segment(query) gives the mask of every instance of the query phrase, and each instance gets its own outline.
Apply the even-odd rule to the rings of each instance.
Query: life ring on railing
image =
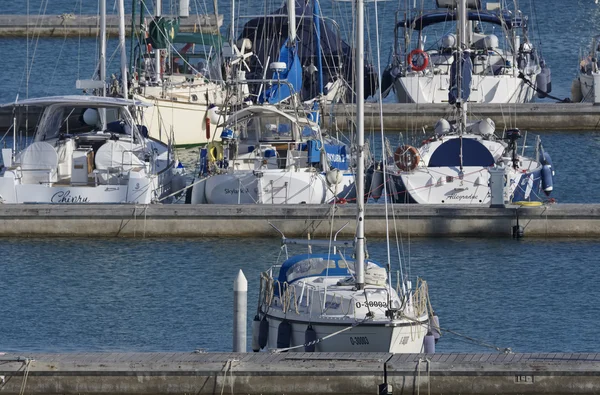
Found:
[[[412,170],[416,168],[420,160],[420,156],[418,151],[415,147],[408,145],[402,145],[397,148],[394,154],[394,161],[396,165],[400,170],[404,171],[408,171]]]
[[[211,162],[215,162],[223,159],[223,145],[217,142],[210,142],[207,146],[207,156],[209,161]]]
[[[407,62],[410,69],[414,71],[422,71],[426,69],[429,63],[429,57],[428,53],[422,50],[417,48],[410,52],[407,57]],[[422,58],[422,64],[418,65],[414,62],[414,58],[418,56]]]

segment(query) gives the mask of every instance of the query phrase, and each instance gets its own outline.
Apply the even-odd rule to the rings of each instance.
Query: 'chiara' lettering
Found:
[[[89,203],[89,197],[83,197],[80,195],[75,195],[71,196],[71,194],[69,190],[65,191],[61,191],[57,192],[52,196],[51,201],[53,203]]]

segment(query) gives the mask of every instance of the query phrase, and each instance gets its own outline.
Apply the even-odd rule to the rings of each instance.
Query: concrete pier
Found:
[[[502,393],[523,394],[594,394],[600,392],[600,354],[571,354],[567,353],[535,354],[406,354],[370,353],[288,353],[274,354],[264,353],[87,353],[65,354],[6,354],[0,358],[0,390],[4,395],[89,394],[217,394],[221,393],[252,394],[280,394],[299,395],[321,393],[350,394],[477,394],[481,395]]]
[[[600,130],[600,106],[589,103],[536,103],[514,104],[481,104],[469,103],[469,112],[477,115],[478,119],[489,117],[495,122],[497,130],[505,128],[517,127],[523,130],[549,131],[556,130]],[[424,128],[430,131],[440,118],[447,118],[455,111],[455,107],[448,104],[412,104],[385,103],[382,105],[383,115],[384,131],[419,131]],[[342,130],[348,130],[349,121],[355,120],[355,105],[339,105],[334,107],[333,117],[325,116],[325,126],[332,122]],[[365,106],[365,130],[379,130],[379,104],[368,102]]]
[[[0,15],[0,37],[24,37],[28,36],[55,37],[76,37],[83,36],[96,37],[99,33],[99,17],[95,15],[80,15],[68,13],[59,15],[6,15]],[[180,23],[180,31],[189,32],[196,31],[215,34],[223,22],[223,16],[219,15],[218,20],[215,15],[192,15],[188,18],[181,18]],[[107,35],[118,36],[118,15],[107,15]],[[126,34],[131,35],[131,15],[126,15]]]
[[[506,105],[470,104],[469,109],[479,117],[489,117],[495,121],[498,132],[504,128],[517,127],[523,130],[541,131],[600,130],[600,105],[594,105],[590,103],[563,104],[555,103],[535,103],[531,104]],[[418,105],[414,104],[383,103],[383,116],[384,130],[388,132],[406,131],[421,132],[424,127],[429,132],[441,117],[449,117],[452,113],[453,107],[447,104]],[[327,107],[324,116],[324,125],[330,130],[334,130],[333,125],[343,131],[348,131],[350,122],[355,120],[355,105],[334,105],[332,116],[327,115],[331,107]],[[365,103],[365,130],[379,130],[379,108],[377,104]],[[0,132],[4,133],[13,123],[13,116],[10,108],[1,108],[0,113]],[[29,122],[32,132],[39,115],[39,109],[31,108],[29,115]],[[25,124],[23,116],[21,129]]]
[[[333,229],[339,229],[349,221],[349,226],[342,230],[338,239],[354,237],[355,208],[354,204],[334,205],[153,205],[147,206],[120,204],[0,204],[0,236],[29,237],[33,236],[120,237],[188,237],[221,236],[278,237],[269,222],[285,233],[286,237],[305,237],[308,232],[315,237],[328,237],[331,231],[330,218],[334,218]],[[520,225],[524,227],[525,237],[600,237],[600,204],[583,205],[579,204],[557,204],[535,207],[512,206],[505,208],[396,204],[390,212],[390,219],[395,220],[398,231],[405,235],[431,237],[471,236],[476,237],[510,237],[518,213]],[[383,237],[386,230],[385,206],[378,204],[366,205],[367,237]]]

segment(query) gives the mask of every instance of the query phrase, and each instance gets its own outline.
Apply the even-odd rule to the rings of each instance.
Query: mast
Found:
[[[127,57],[125,41],[125,19],[124,0],[119,0],[118,6],[119,8],[119,43],[121,51],[121,65],[122,87],[122,93],[124,98],[127,100],[128,96],[127,61]]]
[[[314,4],[313,19],[313,23],[315,24],[316,40],[316,50],[318,73],[318,79],[319,95],[322,95],[323,93],[322,55],[321,38],[321,29],[320,25],[321,19],[321,12],[319,2],[318,0],[313,0]]]
[[[295,0],[287,0],[288,10],[288,43],[291,45],[295,45],[296,35],[296,26],[295,21],[296,23],[295,6]]]
[[[99,60],[100,64],[99,66],[100,80],[102,83],[102,96],[105,97],[106,95],[106,0],[100,0],[100,58]],[[101,124],[102,130],[106,130],[106,112],[104,108],[101,108],[99,112],[101,120]]]
[[[459,0],[458,15],[459,54],[460,60],[457,64],[457,79],[458,93],[461,97],[464,83],[463,78],[463,62],[465,49],[468,48],[467,43],[467,27],[466,0]],[[464,134],[467,118],[467,105],[468,99],[464,97],[464,101],[460,99],[461,107],[461,115],[462,123],[460,132]]]
[[[363,0],[356,0],[356,12],[357,18],[355,64],[356,86],[356,98],[357,108],[356,123],[357,131],[356,135],[357,143],[357,171],[355,180],[357,201],[356,199],[357,216],[356,219],[357,224],[356,237],[355,257],[356,267],[356,288],[360,290],[364,288],[365,250],[364,231],[365,233],[364,222],[364,146],[364,5]]]
[[[235,0],[231,0],[231,17],[230,38],[230,44],[232,49],[234,48],[235,40]],[[218,15],[216,15],[216,20],[218,25]],[[214,4],[217,4],[217,1],[215,0]],[[216,8],[215,10],[215,14],[217,14]]]
[[[161,78],[161,50],[157,48],[154,49],[155,55],[155,70],[156,82],[160,84]],[[162,13],[162,0],[156,0],[155,7],[155,22],[157,25]]]
[[[460,148],[459,156],[460,160],[460,172],[462,175],[463,169],[463,141],[462,136],[466,131],[468,103],[468,97],[464,97],[463,90],[463,86],[465,82],[463,79],[464,75],[463,69],[464,63],[464,57],[465,49],[467,49],[467,21],[466,0],[459,0],[458,9],[458,40],[459,44],[458,53],[457,66],[456,70],[457,74],[457,92],[459,97],[457,102],[459,106],[460,116],[459,132]]]

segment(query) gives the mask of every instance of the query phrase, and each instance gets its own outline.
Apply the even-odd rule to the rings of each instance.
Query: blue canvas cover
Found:
[[[302,88],[302,70],[298,56],[295,43],[290,45],[286,39],[285,45],[281,48],[279,56],[279,62],[284,62],[287,66],[286,70],[281,72],[274,72],[272,78],[276,80],[286,81],[291,85],[283,84],[275,85],[266,90],[265,95],[266,100],[271,104],[276,104],[288,98],[293,94],[300,92]]]
[[[468,138],[462,138],[463,150],[463,166],[475,166],[488,167],[493,166],[495,162],[493,156],[487,148],[477,140]],[[429,160],[428,167],[460,167],[460,138],[453,138],[441,144],[434,152]]]

